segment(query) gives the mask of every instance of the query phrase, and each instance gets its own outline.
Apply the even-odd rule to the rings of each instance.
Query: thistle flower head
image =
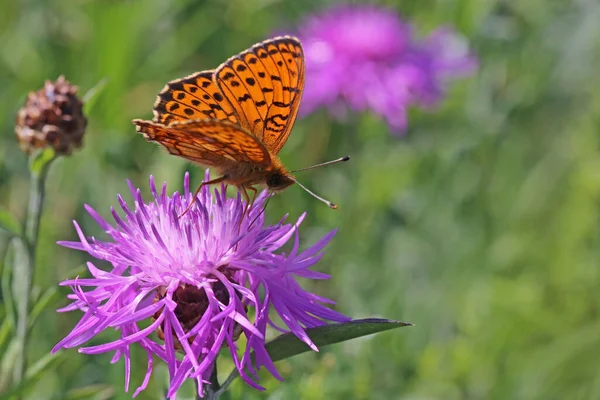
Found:
[[[476,61],[469,51],[465,40],[449,28],[440,28],[423,40],[414,39],[412,26],[399,18],[392,10],[365,5],[341,5],[307,19],[297,32],[305,47],[306,65],[306,86],[303,97],[301,112],[307,114],[320,107],[327,107],[334,116],[343,119],[347,108],[357,111],[369,110],[384,117],[393,131],[402,133],[407,125],[407,109],[412,106],[431,107],[443,99],[445,84],[449,79],[469,75],[475,69]]]
[[[55,81],[46,81],[43,88],[35,92],[30,92],[24,106],[18,111],[15,132],[21,149],[26,153],[30,153],[36,149],[52,147],[57,154],[68,155],[76,148],[81,147],[84,133],[87,125],[87,121],[83,113],[83,104],[77,96],[78,88],[65,79],[63,75]]]
[[[262,389],[257,382],[256,372],[264,365],[275,377],[280,378],[265,348],[266,325],[277,326],[268,310],[273,309],[286,326],[277,328],[290,331],[312,348],[317,349],[304,329],[321,325],[328,321],[348,321],[346,317],[322,305],[331,301],[303,290],[295,278],[326,279],[330,276],[309,270],[321,257],[321,251],[336,232],[331,232],[310,248],[299,252],[298,228],[303,216],[294,225],[281,220],[278,224],[265,226],[262,206],[267,196],[265,191],[259,196],[249,211],[240,196],[227,199],[224,185],[218,190],[204,186],[193,206],[184,216],[178,218],[192,200],[187,173],[182,194],[167,195],[165,184],[159,194],[150,176],[150,187],[154,201],[145,203],[140,191],[129,184],[134,203],[130,205],[119,195],[118,200],[124,216],[111,209],[116,226],[111,225],[89,206],[85,208],[111,239],[104,241],[86,237],[75,221],[75,227],[79,237],[79,242],[60,242],[64,246],[87,252],[95,258],[109,262],[112,269],[106,272],[88,262],[91,278],[75,278],[61,283],[72,288],[71,304],[59,311],[82,310],[84,314],[79,323],[54,349],[78,347],[80,352],[90,354],[114,351],[114,361],[125,357],[127,390],[129,385],[130,347],[136,343],[148,353],[148,363],[146,377],[134,396],[147,386],[152,370],[152,357],[157,356],[167,363],[171,380],[168,396],[172,398],[187,377],[197,380],[200,394],[209,376],[219,350],[226,345],[242,378],[251,386]],[[93,347],[79,347],[104,330],[112,327],[120,333],[120,339]],[[236,340],[241,334],[246,336],[247,344],[241,356],[237,353]],[[280,248],[294,237],[294,243],[289,253],[280,252]]]

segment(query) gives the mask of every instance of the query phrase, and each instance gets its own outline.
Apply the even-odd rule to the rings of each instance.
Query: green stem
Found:
[[[26,350],[29,333],[29,324],[28,319],[30,306],[29,302],[34,276],[39,229],[43,206],[45,190],[45,182],[49,168],[53,159],[53,156],[37,169],[31,171],[29,201],[24,230],[24,244],[21,240],[15,251],[13,291],[17,310],[17,323],[16,330],[17,352],[13,372],[13,380],[16,385],[23,379],[26,369],[27,354]]]
[[[225,381],[221,386],[217,393],[218,397],[219,396],[223,394],[228,394],[228,389],[230,385],[239,375],[238,371],[234,368]]]
[[[218,380],[218,376],[217,363],[215,359],[209,380],[209,384],[204,386],[203,393],[204,397],[201,398],[197,393],[196,397],[197,399],[208,400],[214,400],[218,399],[220,395],[219,392],[220,386]]]

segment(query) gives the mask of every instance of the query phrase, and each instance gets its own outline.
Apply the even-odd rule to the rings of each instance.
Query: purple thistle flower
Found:
[[[134,393],[134,397],[147,386],[152,372],[153,356],[157,356],[167,363],[170,376],[169,398],[173,397],[186,378],[197,379],[200,396],[203,383],[207,382],[220,349],[226,345],[241,376],[252,388],[263,389],[257,382],[257,371],[263,366],[276,378],[281,379],[265,348],[266,326],[276,326],[269,314],[271,306],[286,325],[277,329],[291,332],[317,352],[317,348],[306,334],[305,329],[322,325],[327,321],[343,322],[350,319],[320,304],[333,302],[306,291],[296,282],[296,277],[327,280],[330,276],[308,269],[321,258],[323,248],[335,234],[334,230],[304,252],[299,252],[298,228],[305,215],[294,224],[284,224],[285,218],[275,225],[265,227],[262,209],[267,193],[260,194],[251,209],[245,213],[246,203],[240,197],[227,199],[224,185],[212,194],[210,187],[204,186],[193,207],[183,217],[177,218],[193,199],[189,189],[189,174],[185,175],[183,197],[176,192],[170,198],[166,193],[166,182],[158,194],[151,175],[150,187],[154,200],[148,204],[143,201],[140,190],[129,183],[134,205],[129,207],[119,194],[118,201],[125,215],[122,219],[112,207],[111,212],[116,223],[114,227],[86,204],[86,210],[110,237],[108,242],[84,236],[78,224],[74,223],[80,242],[59,242],[63,246],[87,252],[97,259],[108,261],[112,266],[111,271],[103,271],[88,263],[93,279],[76,278],[62,282],[62,286],[70,286],[74,292],[68,297],[74,302],[59,311],[81,310],[85,313],[74,329],[52,349],[78,347],[109,327],[120,331],[120,339],[100,345],[79,348],[80,353],[95,354],[114,351],[113,362],[125,357],[126,391],[129,387],[130,365],[130,346],[137,342],[148,354],[147,370],[144,381]],[[247,345],[241,357],[237,353],[236,341],[242,332],[247,338]],[[289,254],[277,251],[293,237],[295,241]],[[152,338],[155,331],[160,339]]]
[[[346,116],[346,106],[356,111],[371,111],[384,117],[393,131],[402,133],[407,125],[407,108],[413,106],[432,108],[443,98],[445,83],[450,79],[471,74],[476,69],[476,59],[470,54],[465,40],[449,28],[439,28],[422,41],[414,40],[412,27],[399,19],[392,10],[365,5],[347,5],[335,7],[319,15],[308,19],[301,27],[298,34],[304,45],[306,61],[306,86],[303,97],[301,112],[305,115],[320,107],[327,107],[332,115],[342,119]]]

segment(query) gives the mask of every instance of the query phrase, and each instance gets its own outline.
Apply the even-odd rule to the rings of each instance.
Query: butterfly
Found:
[[[203,71],[169,82],[160,92],[155,103],[153,121],[134,120],[137,131],[143,134],[146,140],[160,144],[173,154],[197,163],[218,169],[222,176],[207,182],[203,182],[197,192],[205,185],[222,182],[236,186],[249,203],[248,189],[256,195],[255,184],[263,184],[273,193],[283,190],[295,183],[332,208],[338,208],[335,204],[319,197],[301,185],[279,159],[278,154],[288,139],[297,115],[305,82],[305,65],[302,45],[298,39],[290,36],[281,36],[261,42],[230,58],[214,70]],[[346,161],[349,157],[333,161]]]

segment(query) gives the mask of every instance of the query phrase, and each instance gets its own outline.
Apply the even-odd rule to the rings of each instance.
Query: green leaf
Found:
[[[7,392],[3,393],[6,397],[13,396],[23,396],[33,385],[36,382],[41,378],[46,371],[52,368],[56,368],[59,364],[66,360],[65,352],[61,353],[47,354],[28,368],[25,374],[25,378],[16,385],[10,388]]]
[[[0,230],[4,230],[11,236],[21,236],[21,225],[14,215],[8,210],[0,206]]]
[[[15,237],[10,243],[10,248],[12,259],[11,263],[12,275],[11,289],[12,297],[12,301],[17,312],[15,322],[19,317],[19,313],[28,312],[28,307],[25,307],[28,303],[30,292],[29,286],[25,284],[26,280],[30,279],[31,275],[30,266],[30,254],[24,241]]]
[[[30,157],[30,163],[29,168],[32,175],[38,175],[42,174],[49,164],[55,159],[56,155],[52,148],[46,148],[37,152]]]
[[[384,331],[413,325],[409,323],[385,319],[370,318],[368,319],[354,320],[349,322],[322,326],[305,330],[317,347],[321,347],[376,333]],[[288,358],[312,350],[292,333],[288,333],[278,337],[267,344],[266,347],[267,351],[274,362]]]
[[[84,387],[70,390],[65,396],[65,400],[91,399],[100,400],[114,398],[116,392],[113,386],[104,384],[93,384]]]
[[[35,323],[41,312],[47,308],[59,298],[58,293],[56,287],[51,287],[44,292],[40,299],[36,302],[31,311],[28,320],[30,330]]]
[[[96,103],[99,96],[103,91],[106,87],[109,81],[107,77],[104,77],[94,86],[86,92],[82,99],[84,115],[88,116],[93,107]]]
[[[56,367],[56,366],[64,361],[66,356],[64,352],[62,353],[49,353],[44,356],[37,361],[27,369],[26,376],[26,381],[29,381],[29,383],[34,380],[41,376],[41,374],[52,367]]]
[[[11,371],[12,371],[19,353],[18,343],[17,339],[13,337],[6,348],[2,357],[0,361],[0,392],[4,395],[10,386],[12,376]]]
[[[3,349],[8,339],[11,335],[13,331],[14,327],[12,322],[9,318],[5,318],[0,325],[0,349]]]
[[[384,331],[413,325],[409,323],[386,319],[368,318],[369,319],[354,320],[349,322],[327,325],[305,330],[310,338],[318,347],[322,347],[360,337]],[[290,332],[279,337],[266,344],[266,349],[270,356],[273,362],[285,359],[311,350],[307,345]],[[230,374],[217,393],[219,395],[224,393],[236,377],[240,375],[235,368]]]
[[[4,309],[6,313],[5,321],[9,321],[12,328],[16,327],[16,306],[13,299],[12,282],[16,248],[24,246],[22,238],[14,236],[9,242],[4,262],[4,266],[0,282],[0,293],[4,301]]]

